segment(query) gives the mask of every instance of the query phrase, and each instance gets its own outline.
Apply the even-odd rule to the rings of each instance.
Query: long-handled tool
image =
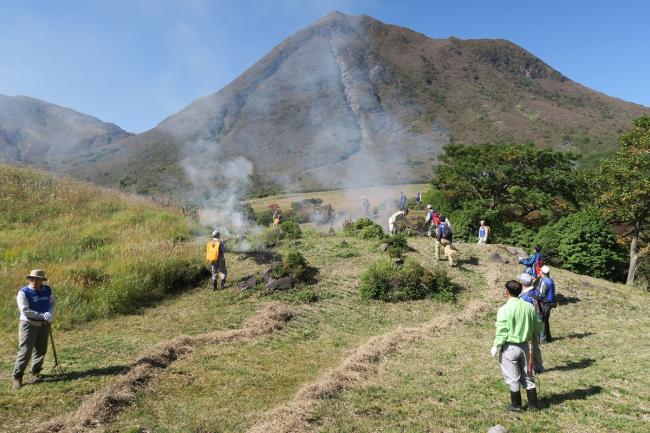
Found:
[[[48,327],[48,331],[52,347],[52,350],[54,358],[54,366],[52,367],[52,371],[56,373],[61,372],[62,368],[58,361],[58,358],[56,350],[54,338],[52,330],[52,326],[50,322],[46,326]]]

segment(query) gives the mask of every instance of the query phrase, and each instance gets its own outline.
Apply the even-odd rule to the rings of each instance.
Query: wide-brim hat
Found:
[[[32,270],[30,273],[26,278],[28,279],[33,278],[41,279],[45,281],[47,281],[47,279],[45,275],[45,271],[40,269],[34,269],[36,270]]]

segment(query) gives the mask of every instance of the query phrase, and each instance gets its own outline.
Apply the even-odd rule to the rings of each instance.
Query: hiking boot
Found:
[[[224,279],[222,280],[221,281],[221,289],[225,289],[226,285],[226,280]]]
[[[218,287],[218,283],[217,280],[213,280],[212,283],[212,287],[213,291],[216,291]]]
[[[37,383],[41,381],[42,381],[43,378],[40,372],[30,372],[29,377],[29,383]]]
[[[519,391],[515,392],[510,391],[511,404],[507,406],[507,410],[513,412],[521,412],[522,408],[521,407],[522,402],[521,395]]]
[[[526,391],[527,395],[528,405],[527,410],[530,411],[539,411],[540,409],[538,401],[536,388],[534,388]]]
[[[12,388],[13,390],[17,390],[21,388],[22,386],[22,378],[20,377],[13,377],[12,384]]]

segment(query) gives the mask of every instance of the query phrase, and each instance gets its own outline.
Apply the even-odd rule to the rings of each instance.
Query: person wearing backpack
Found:
[[[221,283],[221,289],[225,288],[227,272],[224,254],[224,249],[223,242],[220,238],[220,232],[215,230],[212,234],[212,239],[207,242],[206,253],[206,261],[210,264],[212,276],[212,284],[213,290],[217,290],[219,279]]]
[[[436,238],[438,242],[436,245],[438,247],[435,255],[439,258],[439,245],[443,246],[445,254],[448,260],[450,266],[454,267],[453,256],[457,253],[453,245],[453,234],[452,230],[451,225],[447,219],[443,216],[440,217],[441,222],[438,226],[436,230]]]
[[[544,328],[540,334],[540,343],[552,342],[552,339],[550,325],[550,318],[551,310],[557,307],[557,302],[555,296],[555,287],[553,279],[550,276],[550,268],[544,264],[541,269],[542,276],[539,280],[539,285],[538,289],[541,301],[542,317],[544,324]]]
[[[526,389],[529,411],[539,409],[536,385],[532,373],[529,369],[529,344],[534,333],[538,333],[543,325],[541,321],[530,304],[520,299],[519,296],[522,291],[522,285],[518,281],[510,280],[505,285],[504,295],[507,301],[497,312],[495,327],[495,336],[491,353],[492,357],[497,357],[502,371],[505,383],[509,386],[511,404],[506,408],[510,411],[520,412],[522,408],[522,399],[520,390],[522,386]]]
[[[50,286],[43,283],[47,281],[44,270],[37,269],[31,271],[27,278],[29,283],[17,292],[16,300],[20,314],[19,331],[19,351],[16,358],[13,373],[13,389],[18,391],[22,386],[23,375],[31,357],[32,365],[30,370],[31,382],[38,382],[41,378],[40,374],[47,351],[50,328],[56,303]]]
[[[519,263],[525,266],[525,272],[532,276],[532,277],[536,278],[541,276],[541,268],[544,264],[543,256],[541,253],[541,246],[537,245],[534,249],[534,253],[530,256],[526,258],[522,257],[519,257]]]
[[[516,280],[522,284],[522,291],[519,297],[533,306],[537,316],[539,317],[540,321],[543,321],[543,316],[541,295],[536,287],[533,277],[526,273],[523,273],[517,276]],[[540,345],[540,340],[541,328],[540,331],[533,333],[531,338],[533,365],[533,370],[537,373],[543,372],[543,366],[542,355]]]
[[[490,227],[486,225],[484,220],[481,220],[480,223],[478,240],[478,244],[487,244],[488,239],[490,232]]]

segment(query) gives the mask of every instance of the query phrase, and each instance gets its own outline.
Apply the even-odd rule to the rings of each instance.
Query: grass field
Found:
[[[500,287],[522,270],[503,246],[459,244],[459,266],[448,273],[463,289],[454,303],[430,299],[397,303],[362,301],[359,295],[359,275],[384,254],[376,242],[337,235],[325,236],[306,228],[303,239],[282,242],[276,252],[297,248],[320,271],[315,285],[273,294],[253,290],[241,292],[234,287],[237,279],[265,269],[249,255],[230,253],[227,257],[231,287],[214,293],[205,285],[158,298],[150,307],[127,314],[108,313],[88,322],[61,317],[55,329],[63,374],[47,374],[44,383],[26,386],[16,393],[10,390],[10,371],[14,360],[17,336],[15,318],[0,329],[0,432],[31,431],[43,423],[70,415],[138,367],[133,363],[157,344],[178,340],[182,334],[201,338],[215,331],[236,332],[269,303],[281,303],[297,313],[293,319],[273,332],[216,341],[207,339],[155,369],[155,374],[132,386],[134,399],[116,400],[110,415],[99,425],[84,426],[80,431],[135,432],[389,432],[482,432],[499,422],[513,432],[646,432],[650,430],[650,376],[644,372],[649,360],[650,297],[647,292],[558,270],[553,271],[562,301],[551,318],[556,341],[542,347],[546,372],[539,376],[540,398],[545,408],[541,413],[507,414],[503,409],[509,398],[497,363],[490,355],[496,310],[503,302]],[[149,209],[139,236],[118,225],[125,233],[109,234],[133,242],[132,255],[144,254],[135,245],[158,231],[157,207],[145,202],[122,205],[121,213],[136,205],[135,215]],[[447,267],[447,263],[432,260],[433,246],[429,238],[409,238],[410,256],[427,268]],[[70,263],[50,262],[54,292],[65,298]],[[179,255],[188,265],[200,263],[201,246],[182,240]],[[122,249],[96,260],[109,263],[132,260]],[[16,281],[2,286],[5,305],[12,306]],[[103,224],[98,213],[90,222],[68,218],[81,233],[89,223]],[[28,260],[9,262],[12,278],[29,264]],[[2,225],[3,233],[12,233],[18,225]],[[91,257],[78,252],[69,256],[86,261]],[[506,264],[494,259],[495,252],[511,262]],[[49,353],[45,371],[53,364]],[[325,200],[324,193],[313,194]]]
[[[401,190],[408,198],[413,198],[418,192],[423,193],[430,188],[430,184],[408,184],[404,185],[396,185],[373,187],[356,188],[345,190],[326,191],[296,194],[271,196],[258,199],[251,200],[251,204],[255,210],[266,209],[271,204],[277,204],[282,209],[290,209],[291,202],[301,201],[310,198],[318,198],[322,199],[324,203],[330,203],[335,211],[345,211],[352,214],[361,213],[362,207],[362,200],[365,195],[368,199],[371,207],[379,206],[383,203],[390,201],[397,201]]]

